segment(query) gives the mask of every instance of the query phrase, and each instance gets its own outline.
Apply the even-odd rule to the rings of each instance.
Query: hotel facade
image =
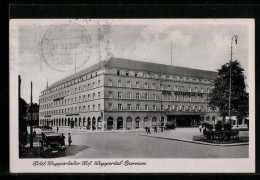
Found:
[[[40,107],[39,114],[39,126],[43,125],[92,130],[100,130],[137,129],[147,127],[162,126],[174,124],[178,127],[188,127],[197,126],[204,121],[213,124],[217,122],[218,112],[211,110],[208,105],[209,94],[213,87],[214,79],[218,76],[217,72],[207,71],[166,65],[115,58],[110,58],[109,60],[103,61],[84,70],[59,81],[48,87],[42,92],[39,98],[39,103]]]

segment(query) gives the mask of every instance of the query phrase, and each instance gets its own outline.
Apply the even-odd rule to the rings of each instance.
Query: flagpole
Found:
[[[171,67],[172,65],[172,39],[171,41]]]

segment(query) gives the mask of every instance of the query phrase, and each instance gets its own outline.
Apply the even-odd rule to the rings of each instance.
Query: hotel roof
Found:
[[[189,68],[174,66],[166,65],[154,63],[140,61],[130,60],[112,57],[109,60],[103,61],[81,71],[77,73],[67,77],[55,83],[48,87],[48,89],[50,89],[57,86],[77,78],[89,73],[90,73],[104,67],[113,68],[126,69],[138,71],[144,71],[148,73],[163,74],[174,75],[179,76],[192,77],[204,79],[214,80],[217,76],[217,72]]]

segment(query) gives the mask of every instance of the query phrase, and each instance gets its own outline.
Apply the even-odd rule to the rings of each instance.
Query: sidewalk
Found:
[[[179,141],[190,143],[201,144],[205,145],[218,146],[235,146],[242,145],[246,145],[250,144],[248,142],[244,143],[239,143],[225,144],[207,143],[209,142],[195,141],[193,140],[193,136],[199,136],[203,134],[201,133],[200,133],[198,128],[177,128],[174,130],[164,130],[164,132],[160,132],[160,130],[156,133],[155,134],[152,130],[150,135],[145,132],[137,134],[141,136],[143,136],[165,139]],[[248,132],[242,131],[244,132],[240,132],[240,136],[244,136],[248,135]]]
[[[143,128],[130,130],[105,130],[107,131],[99,130],[93,130],[95,131],[91,130],[82,129],[76,128],[78,129],[74,128],[71,128],[73,129],[66,127],[60,127],[58,132],[62,133],[67,132],[74,132],[89,133],[111,133],[126,132],[139,132],[146,131]],[[52,129],[56,132],[56,128]]]

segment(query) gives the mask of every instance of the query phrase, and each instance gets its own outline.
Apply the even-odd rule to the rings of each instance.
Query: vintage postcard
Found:
[[[255,172],[255,25],[254,19],[55,19],[10,19],[10,26],[10,168],[10,173],[189,173],[209,173],[213,172],[234,173],[248,173]]]

